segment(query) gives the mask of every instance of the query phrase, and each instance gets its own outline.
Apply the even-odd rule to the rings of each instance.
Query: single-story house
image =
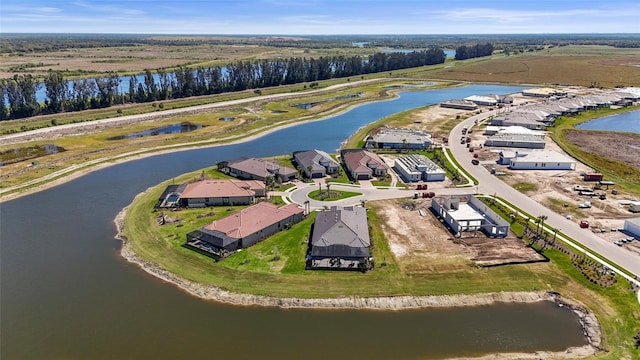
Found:
[[[536,135],[526,134],[502,134],[498,133],[490,137],[489,136],[485,142],[485,146],[503,147],[522,148],[543,149],[546,145],[545,141]]]
[[[569,157],[553,150],[535,150],[522,153],[516,153],[516,156],[510,159],[509,168],[513,170],[574,170],[576,165],[576,161]]]
[[[300,208],[295,204],[290,204],[279,207],[269,202],[261,202],[255,205],[248,207],[232,215],[217,220],[199,229],[187,234],[186,245],[193,248],[218,258],[224,258],[233,252],[250,246],[282,230],[286,229],[302,220],[304,216],[304,209]]]
[[[519,126],[535,130],[544,130],[547,125],[533,118],[528,117],[525,113],[520,113],[518,114],[514,114],[502,115],[494,117],[491,122],[491,125],[496,126],[502,126],[506,127],[513,126]]]
[[[243,181],[224,179],[219,180],[204,180],[188,183],[180,195],[180,201],[182,206],[191,207],[199,207],[223,205],[248,205],[254,203],[256,197],[265,197],[265,185],[262,181],[250,180]]]
[[[431,135],[419,130],[404,128],[387,128],[372,136],[369,136],[366,141],[365,147],[369,148],[392,149],[426,149],[430,147],[431,143]]]
[[[394,163],[394,168],[399,175],[407,182],[428,181],[444,181],[446,177],[446,172],[425,156],[417,154],[410,154],[412,155],[400,156]]]
[[[512,160],[518,157],[521,157],[526,155],[525,153],[517,151],[505,150],[499,152],[499,157],[498,164],[503,165],[510,165]]]
[[[474,110],[478,109],[478,105],[471,101],[466,100],[454,99],[452,100],[448,100],[440,103],[440,107],[457,109],[462,110]]]
[[[371,244],[368,227],[366,209],[362,207],[333,207],[329,210],[317,212],[313,227],[310,248],[310,252],[307,257],[307,268],[312,269],[329,269],[364,270],[369,267],[370,257],[370,248]]]
[[[384,161],[375,153],[361,149],[345,149],[341,151],[341,158],[352,179],[357,180],[368,180],[374,177],[386,175],[388,167]]]
[[[466,97],[464,100],[473,102],[474,103],[481,106],[493,106],[497,105],[498,101],[495,97],[488,96],[472,95],[473,96]]]
[[[521,126],[499,126],[487,125],[483,134],[489,136],[499,134],[522,135],[534,135],[544,139],[545,133],[541,131],[534,130]]]
[[[328,174],[333,174],[337,172],[340,165],[334,160],[324,151],[313,149],[315,150],[297,151],[293,153],[293,158],[296,163],[302,170],[307,178],[320,178],[324,177]]]
[[[219,170],[230,175],[241,179],[265,181],[267,177],[279,178],[281,182],[286,182],[295,179],[297,175],[297,171],[292,168],[278,164],[277,162],[258,158],[241,158],[236,160],[224,161],[217,164]]]
[[[461,236],[463,232],[480,230],[488,236],[493,237],[504,237],[508,235],[509,229],[509,223],[497,214],[474,196],[470,194],[465,195],[437,196],[433,198],[431,206],[435,214],[444,220],[444,221],[455,235]]]
[[[636,218],[626,219],[624,223],[624,230],[630,234],[637,238],[640,238],[640,217]]]
[[[527,89],[522,91],[522,95],[524,96],[537,97],[547,98],[549,97],[562,95],[563,93],[555,89],[549,88],[534,88],[530,89]]]

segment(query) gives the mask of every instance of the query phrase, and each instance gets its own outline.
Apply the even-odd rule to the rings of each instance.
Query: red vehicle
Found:
[[[603,179],[603,175],[599,173],[588,173],[583,175],[583,180],[586,181],[602,181]]]
[[[581,220],[579,224],[580,226],[580,228],[589,228],[589,222],[586,220]]]

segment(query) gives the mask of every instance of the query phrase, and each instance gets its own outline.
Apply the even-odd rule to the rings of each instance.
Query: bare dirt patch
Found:
[[[640,156],[637,155],[640,151],[640,134],[611,132],[603,131],[567,130],[565,133],[566,140],[578,146],[584,151],[599,155],[608,158],[620,161],[636,168],[640,170]]]
[[[502,239],[490,239],[480,232],[476,233],[466,233],[460,238],[456,238],[429,209],[431,201],[419,199],[411,202],[395,200],[375,201],[375,208],[382,221],[382,226],[390,247],[396,258],[402,271],[409,272],[432,272],[461,270],[470,266],[479,265],[483,266],[544,260],[541,256],[531,249],[521,240],[512,234]]]
[[[435,105],[437,106],[431,106],[412,113],[410,117],[411,123],[401,125],[404,127],[412,128],[424,131],[432,135],[432,139],[438,139],[444,136],[448,136],[451,129],[464,118],[472,115],[472,111],[459,110],[455,109],[445,108]]]

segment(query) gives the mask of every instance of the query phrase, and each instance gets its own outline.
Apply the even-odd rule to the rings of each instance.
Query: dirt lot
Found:
[[[628,133],[614,133],[602,131],[567,130],[565,136],[568,141],[574,144],[580,144],[581,149],[589,153],[599,154],[603,157],[620,161],[640,170],[640,156],[637,155],[640,153],[640,134]],[[610,145],[615,143],[615,147]]]
[[[397,200],[385,200],[371,203],[382,220],[382,225],[391,249],[399,263],[401,270],[407,272],[433,272],[462,270],[474,265],[492,265],[519,262],[542,260],[541,256],[526,246],[522,241],[512,234],[503,239],[491,239],[479,232],[475,236],[471,233],[467,233],[461,238],[455,238],[428,208],[432,200],[415,200],[411,202],[413,209],[408,209],[402,206],[404,202]],[[423,209],[425,216],[420,216],[419,209]]]
[[[580,173],[595,171],[585,165],[578,162],[574,171],[536,171],[528,170],[514,171],[496,163],[499,157],[498,152],[505,149],[497,147],[477,150],[479,158],[487,169],[493,168],[505,174],[501,179],[550,209],[571,219],[576,223],[582,220],[587,220],[590,224],[590,229],[605,240],[610,241],[618,240],[627,236],[609,229],[623,228],[625,219],[639,216],[628,211],[628,205],[624,205],[627,201],[638,200],[635,195],[620,191],[616,195],[611,192],[617,188],[603,186],[598,190],[596,182],[584,182]],[[572,142],[581,143],[584,150],[601,154],[606,157],[614,158],[640,168],[640,159],[635,155],[638,151],[637,143],[640,135],[628,134],[611,134],[599,132],[583,131],[572,131]],[[596,197],[581,196],[575,189],[576,185],[595,188],[596,192],[606,194],[606,198],[602,200]],[[546,136],[546,148],[560,152],[566,155],[555,142]],[[640,242],[636,241],[622,246],[640,254]],[[473,143],[483,143],[485,138],[480,130],[473,133]],[[591,202],[591,208],[580,208],[578,204],[583,204],[587,201]],[[605,145],[615,143],[615,147]]]

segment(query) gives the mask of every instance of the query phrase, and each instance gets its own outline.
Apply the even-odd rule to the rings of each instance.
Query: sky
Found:
[[[640,0],[604,0],[600,1],[582,0],[518,0],[502,1],[480,0],[230,0],[77,0],[62,1],[54,0],[0,0],[0,33],[131,33],[154,34],[254,34],[277,35],[390,34],[509,34],[532,33],[640,33]]]

